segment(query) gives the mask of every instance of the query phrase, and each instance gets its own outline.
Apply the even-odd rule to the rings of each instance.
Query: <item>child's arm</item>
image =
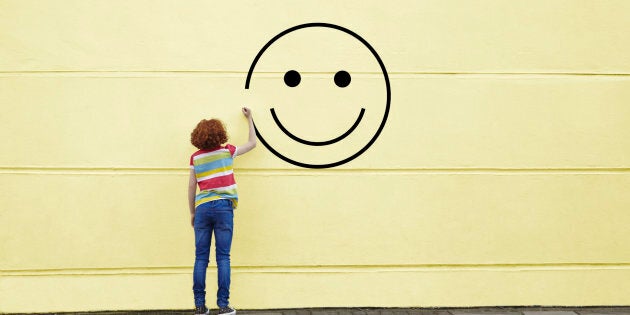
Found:
[[[242,145],[237,146],[237,150],[236,155],[242,155],[252,150],[256,145],[256,140],[255,129],[253,125],[253,119],[251,115],[251,111],[248,107],[243,107],[242,111],[244,116],[248,119],[249,131],[249,137],[248,142]]]
[[[194,228],[195,209],[195,204],[196,188],[197,182],[194,169],[192,167],[190,170],[190,174],[188,188],[188,196],[189,208],[191,216],[191,226],[193,226]]]

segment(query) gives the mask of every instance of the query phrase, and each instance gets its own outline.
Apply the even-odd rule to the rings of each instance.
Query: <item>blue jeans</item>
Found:
[[[233,209],[231,200],[225,199],[221,199],[201,204],[196,209],[194,221],[196,256],[193,274],[193,288],[195,303],[196,307],[205,305],[205,297],[206,293],[205,288],[206,272],[209,260],[210,245],[213,231],[215,236],[216,258],[218,273],[218,281],[217,304],[220,308],[228,306],[230,281],[230,252],[233,233]]]

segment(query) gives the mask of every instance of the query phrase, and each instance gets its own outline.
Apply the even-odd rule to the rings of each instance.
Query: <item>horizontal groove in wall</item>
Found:
[[[166,70],[148,71],[72,71],[42,70],[44,71],[0,71],[0,76],[11,77],[19,77],[23,76],[32,77],[99,77],[131,78],[142,77],[208,77],[231,78],[245,78],[248,71],[198,70],[176,70],[170,71]],[[626,78],[630,76],[630,73],[592,73],[570,72],[482,72],[430,71],[389,71],[388,75],[392,78],[402,79],[407,78],[446,76],[467,77],[471,78],[478,77],[498,77],[507,78],[511,77],[524,78],[533,78],[542,77],[546,78],[561,77],[607,77]],[[328,77],[335,74],[332,72],[311,72],[305,71],[300,73],[313,77]],[[365,72],[359,71],[352,74],[361,77],[381,77],[381,72]],[[284,75],[284,72],[266,72],[260,71],[255,74],[265,77],[280,77]]]
[[[296,273],[300,274],[319,273],[349,273],[424,272],[443,272],[476,271],[516,272],[527,271],[560,271],[583,270],[623,270],[630,269],[630,263],[544,263],[542,264],[448,264],[440,265],[436,264],[418,265],[383,265],[373,266],[369,265],[307,266],[232,266],[233,273]],[[145,275],[168,274],[191,274],[193,266],[179,266],[177,267],[139,267],[117,268],[93,268],[59,269],[17,270],[0,270],[0,276],[54,276],[77,275]],[[209,269],[217,269],[211,263]]]
[[[310,170],[304,169],[267,169],[235,168],[238,174],[254,176],[280,175],[289,176],[333,175],[346,173],[370,175],[402,174],[496,174],[617,174],[630,172],[630,168],[620,167],[618,168],[403,168],[343,169]],[[188,175],[189,167],[172,168],[166,167],[60,167],[0,166],[0,174],[26,174],[49,175]]]
[[[329,169],[323,170],[289,169],[269,169],[235,168],[238,174],[249,175],[329,175],[342,173],[383,174],[414,174],[418,173],[427,174],[493,174],[512,173],[541,174],[613,174],[630,172],[630,168],[619,168],[403,168],[397,169],[393,168],[355,169]],[[185,167],[178,168],[160,167],[147,168],[137,167],[8,167],[0,167],[0,174],[31,174],[54,175],[113,175],[118,174],[122,175],[151,174],[159,175],[170,174],[182,175],[189,173],[189,168]]]

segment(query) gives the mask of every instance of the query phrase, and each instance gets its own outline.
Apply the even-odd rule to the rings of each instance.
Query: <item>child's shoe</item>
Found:
[[[234,315],[236,314],[236,310],[230,306],[229,305],[225,307],[219,309],[218,315]]]
[[[205,306],[198,306],[195,308],[195,312],[194,315],[208,315],[210,314],[210,310],[204,305]]]

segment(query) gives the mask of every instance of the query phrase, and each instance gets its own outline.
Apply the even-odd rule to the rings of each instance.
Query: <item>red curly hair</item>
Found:
[[[223,124],[220,120],[216,119],[212,119],[208,120],[204,119],[198,123],[196,127],[191,134],[191,143],[196,147],[201,150],[209,150],[214,149],[218,147],[222,144],[227,142],[228,138],[225,128]]]

